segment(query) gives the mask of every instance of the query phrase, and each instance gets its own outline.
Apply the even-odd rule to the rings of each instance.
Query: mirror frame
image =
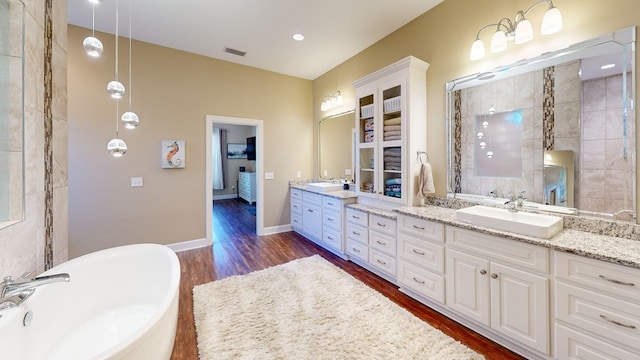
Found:
[[[588,40],[578,43],[557,51],[544,53],[534,58],[524,59],[508,65],[499,66],[491,70],[479,72],[465,76],[446,82],[446,97],[445,101],[446,113],[447,189],[447,198],[455,198],[454,187],[454,146],[452,137],[455,130],[452,108],[454,104],[454,92],[460,90],[479,85],[487,84],[486,80],[494,81],[509,78],[536,70],[584,58],[597,52],[599,48],[610,46],[629,46],[624,48],[623,53],[630,58],[631,67],[627,72],[631,71],[631,92],[630,96],[632,103],[631,107],[635,112],[636,80],[636,66],[635,52],[636,26],[631,26]],[[635,170],[632,185],[633,197],[632,195],[633,217],[637,222],[637,201],[638,195],[636,186],[637,180],[637,144],[636,151],[633,155],[632,164]],[[611,214],[582,211],[578,209],[578,215],[595,215],[601,217],[610,217]],[[565,213],[565,208],[558,208],[558,212]],[[634,119],[637,126],[639,122],[636,115]],[[555,211],[552,205],[550,211]]]
[[[322,118],[317,122],[317,146],[318,178],[327,180],[332,178],[331,176],[327,177],[323,176],[322,162],[321,129],[321,124],[325,121],[348,115],[353,115],[351,124],[352,130],[350,138],[351,138],[351,150],[350,154],[351,160],[351,178],[353,178],[354,170],[355,149],[354,146],[354,135],[353,128],[355,125],[355,108],[342,111],[338,113],[332,114]],[[334,177],[333,178],[348,177],[348,175],[342,174],[342,176]]]

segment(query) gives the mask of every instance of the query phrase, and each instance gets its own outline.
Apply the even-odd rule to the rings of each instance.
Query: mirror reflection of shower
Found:
[[[570,150],[546,150],[544,153],[544,185],[543,190],[544,204],[549,205],[553,205],[567,207],[574,207],[574,177],[575,173],[574,166],[574,152]]]

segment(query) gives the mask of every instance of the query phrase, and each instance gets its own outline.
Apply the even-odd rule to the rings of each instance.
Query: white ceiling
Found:
[[[119,35],[129,37],[129,7],[132,7],[132,34],[134,39],[236,63],[312,80],[348,59],[443,1],[439,0],[105,0],[95,7],[95,27],[97,31],[115,34],[116,1],[119,8]],[[92,6],[88,0],[68,0],[68,23],[90,29],[92,25]],[[226,47],[246,52],[245,58],[229,54],[224,51]],[[302,33],[305,37],[304,41],[298,42],[292,39],[293,33]]]

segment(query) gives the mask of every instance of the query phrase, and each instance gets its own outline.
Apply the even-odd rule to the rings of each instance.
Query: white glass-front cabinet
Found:
[[[416,180],[419,175],[420,163],[417,153],[426,150],[426,77],[427,63],[414,57],[408,57],[354,82],[357,102],[356,107],[357,146],[356,157],[356,191],[360,199],[373,201],[380,200],[407,205],[419,205],[416,195]]]

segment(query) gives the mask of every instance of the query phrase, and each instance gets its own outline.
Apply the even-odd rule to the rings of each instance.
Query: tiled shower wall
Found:
[[[581,181],[583,190],[580,195],[580,208],[589,211],[613,213],[626,209],[631,209],[633,202],[633,160],[630,156],[626,159],[622,156],[625,143],[623,118],[624,112],[622,86],[623,78],[622,74],[609,77],[585,81],[583,85],[584,104],[583,109],[583,128],[582,133],[584,154],[581,159],[581,165],[583,169]],[[633,111],[628,111],[627,120],[627,139],[635,139],[635,120]],[[635,154],[634,142],[629,141],[627,154]],[[631,90],[631,76],[627,74],[627,90]],[[625,220],[629,219],[623,212],[617,218]]]
[[[67,0],[23,0],[25,4],[25,88],[24,150],[25,162],[25,217],[24,221],[0,230],[0,276],[12,275],[16,276],[26,272],[40,272],[44,270],[46,258],[51,258],[51,266],[67,260],[68,254],[68,222],[67,213],[68,195],[67,152]],[[45,66],[45,51],[48,46],[51,53],[50,67]],[[51,31],[46,31],[46,14],[50,15]],[[45,92],[45,78],[50,78],[50,85]],[[47,237],[52,245],[48,250],[46,246]],[[50,121],[45,132],[45,118]],[[51,69],[45,73],[46,68]]]

